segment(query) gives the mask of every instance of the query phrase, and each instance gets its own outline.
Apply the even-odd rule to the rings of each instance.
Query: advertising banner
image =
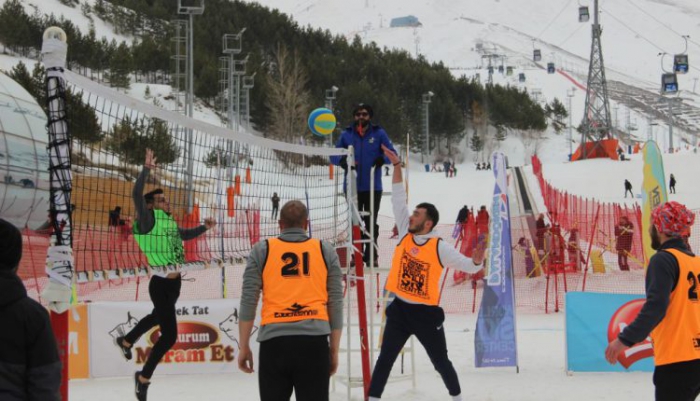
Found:
[[[592,372],[649,371],[654,369],[652,345],[649,338],[643,342],[625,350],[619,359],[619,363],[611,366],[605,359],[605,349],[610,341],[617,337],[619,333],[635,319],[645,301],[643,295],[597,293],[585,292],[567,292],[566,297],[566,343],[567,371]]]
[[[647,141],[644,146],[643,151],[644,164],[643,168],[642,201],[642,233],[647,234],[650,227],[651,215],[652,210],[659,205],[668,201],[662,154],[657,145],[654,141]],[[651,237],[648,235],[643,235],[644,255],[644,262],[645,270],[650,258],[655,252],[651,247]]]
[[[506,163],[503,153],[494,153],[492,157],[493,169],[496,181],[491,208],[491,216],[489,225],[490,239],[488,249],[488,270],[482,297],[482,301],[477,321],[475,337],[475,367],[506,367],[518,365],[517,354],[514,289],[512,263],[512,259]]]
[[[178,338],[176,343],[161,361],[156,370],[157,374],[198,374],[232,372],[239,372],[236,360],[239,352],[238,337],[238,308],[240,299],[225,299],[223,300],[181,301],[177,303]],[[149,302],[107,302],[90,304],[89,319],[91,351],[90,356],[90,369],[92,377],[128,376],[141,369],[160,334],[158,326],[150,330],[137,341],[132,349],[133,357],[131,361],[126,361],[115,344],[115,338],[123,335],[131,330],[138,322],[152,311],[153,305]],[[258,321],[256,323],[250,344],[256,359],[258,354],[257,333]]]
[[[89,377],[89,355],[88,326],[88,306],[84,304],[79,304],[72,307],[67,313],[69,313],[69,333],[68,337],[69,341],[68,349],[69,361],[69,379],[84,379]]]

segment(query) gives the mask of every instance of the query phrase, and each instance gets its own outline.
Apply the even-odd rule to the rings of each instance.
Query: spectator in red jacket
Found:
[[[631,253],[634,227],[627,216],[622,216],[618,224],[615,228],[614,232],[616,239],[616,250],[618,254],[618,264],[621,271],[629,271],[628,256]]]

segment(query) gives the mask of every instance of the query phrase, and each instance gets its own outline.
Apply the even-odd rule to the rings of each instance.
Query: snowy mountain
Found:
[[[567,104],[567,91],[575,89],[572,101],[572,122],[575,127],[582,120],[591,43],[593,1],[553,0],[488,0],[484,1],[440,0],[411,1],[399,0],[357,0],[350,2],[340,0],[257,0],[261,4],[288,14],[301,25],[326,29],[349,38],[359,35],[363,41],[374,41],[380,46],[403,49],[434,62],[442,62],[453,70],[455,75],[480,76],[483,82],[487,78],[488,55],[501,55],[506,57],[492,59],[495,66],[502,64],[514,67],[514,75],[508,76],[496,72],[493,77],[494,83],[522,85],[544,101],[551,101],[555,96]],[[683,106],[675,110],[677,130],[689,144],[695,144],[695,127],[700,120],[700,99],[695,92],[700,70],[691,65],[700,49],[700,28],[700,3],[692,0],[600,0],[600,22],[603,28],[602,47],[608,82],[613,125],[641,140],[658,135],[661,148],[666,148],[667,101],[658,96],[663,65],[668,71],[672,65],[672,54],[684,52],[686,44],[683,35],[689,35],[687,50],[691,64],[689,74],[678,76]],[[389,27],[392,18],[414,15],[422,26],[395,28]],[[578,23],[579,6],[588,6],[592,19],[585,23]],[[547,74],[541,67],[552,61],[565,74]],[[534,48],[541,49],[542,61],[536,64],[531,60]],[[517,81],[520,72],[527,74],[523,85]]]
[[[362,40],[391,48],[401,48],[434,62],[442,62],[456,75],[479,76],[482,81],[487,81],[489,60],[494,66],[493,82],[523,87],[542,102],[558,98],[567,106],[571,102],[572,125],[576,127],[583,117],[592,21],[578,23],[578,7],[587,5],[593,14],[593,2],[566,0],[490,0],[486,1],[428,0],[424,1],[370,0],[347,2],[340,0],[259,0],[260,4],[288,14],[300,24],[326,29],[349,38],[359,35]],[[637,140],[656,139],[662,149],[669,148],[668,123],[668,101],[658,95],[662,67],[671,68],[672,54],[684,52],[686,43],[682,35],[689,35],[687,42],[691,66],[688,74],[679,76],[681,106],[674,106],[674,147],[698,143],[695,135],[700,118],[699,98],[694,92],[700,70],[692,66],[694,55],[700,48],[700,41],[696,41],[700,28],[696,21],[700,13],[700,5],[691,0],[600,0],[600,21],[603,27],[602,45],[609,87],[613,125]],[[511,138],[498,145],[515,164],[527,164],[529,155],[536,152],[544,161],[564,162],[580,135],[573,131],[574,144],[570,145],[566,130],[562,136],[548,132],[544,141],[528,144],[526,140]],[[62,15],[87,31],[91,23],[78,7],[71,8],[56,0],[25,0],[26,11],[51,10],[56,15]],[[131,39],[115,33],[110,25],[92,17],[97,35],[120,41]],[[413,15],[421,24],[416,27],[391,28],[391,19]],[[0,68],[9,69],[18,60],[0,55]],[[552,61],[559,70],[557,74],[548,74],[542,68]],[[538,63],[531,61],[534,48],[541,50],[542,60]],[[145,89],[135,84],[130,92],[139,98]],[[498,72],[498,66],[513,67],[513,75]],[[518,82],[521,73],[526,76],[525,82]],[[202,110],[202,116],[212,113]],[[84,0],[92,5],[95,0]]]

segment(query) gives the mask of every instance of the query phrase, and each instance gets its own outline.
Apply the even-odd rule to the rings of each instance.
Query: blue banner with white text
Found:
[[[517,354],[515,308],[513,280],[509,206],[508,199],[508,183],[505,156],[501,153],[493,153],[492,158],[492,164],[496,181],[491,208],[491,216],[489,224],[490,239],[488,247],[489,252],[488,263],[481,305],[478,317],[475,336],[475,367],[500,367],[517,366]]]

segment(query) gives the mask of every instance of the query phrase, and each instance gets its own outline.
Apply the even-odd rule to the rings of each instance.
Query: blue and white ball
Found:
[[[325,137],[331,134],[334,130],[337,124],[336,117],[330,109],[324,108],[317,108],[310,113],[308,120],[308,126],[313,134],[321,137]]]

